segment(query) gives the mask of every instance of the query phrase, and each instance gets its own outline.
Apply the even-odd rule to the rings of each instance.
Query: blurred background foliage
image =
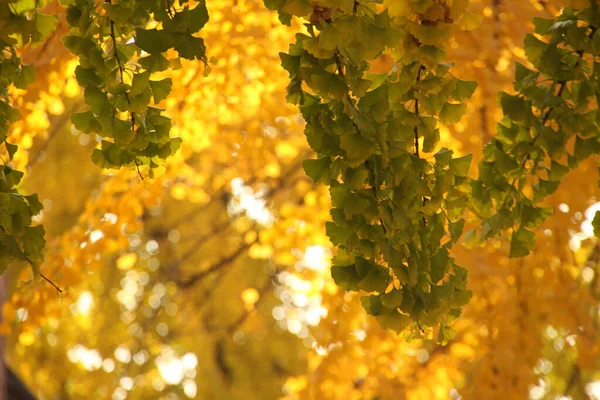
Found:
[[[79,133],[70,123],[69,115],[83,108],[82,94],[73,76],[76,62],[59,42],[67,30],[63,7],[51,2],[46,11],[59,16],[58,28],[43,43],[23,49],[23,61],[36,67],[36,82],[26,91],[14,89],[11,94],[23,117],[12,126],[10,138],[21,147],[14,164],[28,173],[22,192],[37,192],[45,208],[41,216],[49,241],[43,272],[65,289],[62,295],[45,282],[32,281],[30,269],[9,269],[10,299],[4,306],[0,333],[7,335],[8,362],[39,399],[447,399],[573,399],[600,398],[599,272],[600,248],[590,229],[598,194],[596,165],[589,162],[567,176],[559,191],[546,202],[556,210],[538,233],[535,256],[509,260],[506,241],[498,240],[481,249],[464,243],[453,251],[459,262],[469,269],[473,299],[457,323],[457,336],[444,348],[433,339],[408,342],[364,314],[358,296],[341,292],[329,275],[330,244],[323,228],[330,209],[328,190],[306,178],[300,162],[310,155],[297,109],[285,103],[287,75],[280,66],[278,53],[285,50],[301,26],[286,27],[258,0],[209,0],[210,20],[203,30],[212,70],[205,78],[203,63],[182,61],[182,68],[164,74],[173,79],[172,95],[162,104],[173,121],[173,134],[184,139],[180,152],[157,170],[154,178],[141,180],[135,170],[102,171],[94,166],[89,156],[97,138]],[[515,61],[526,62],[521,44],[534,16],[552,17],[564,3],[560,0],[542,1],[472,0],[470,10],[485,17],[476,31],[458,32],[449,47],[459,78],[477,80],[479,86],[461,123],[442,133],[443,145],[461,154],[473,153],[477,161],[500,116],[496,102],[498,90],[510,90]],[[372,72],[385,72],[393,62],[382,56]]]

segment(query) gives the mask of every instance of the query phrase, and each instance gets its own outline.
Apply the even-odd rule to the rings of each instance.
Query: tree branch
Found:
[[[205,277],[225,267],[234,261],[242,254],[252,245],[258,242],[258,234],[257,238],[251,242],[245,243],[237,248],[234,252],[219,261],[208,268],[202,271],[190,276],[186,281],[178,282],[177,281],[177,285],[182,288],[188,288],[204,278]]]

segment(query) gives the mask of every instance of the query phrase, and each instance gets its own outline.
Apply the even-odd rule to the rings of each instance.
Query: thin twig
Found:
[[[58,292],[62,294],[63,292],[63,290],[58,287],[53,281],[48,278],[42,273],[40,271],[40,276],[55,288]]]
[[[186,281],[181,282],[177,282],[178,286],[182,288],[187,288],[193,285],[207,276],[219,270],[228,265],[235,260],[249,248],[253,244],[258,242],[258,234],[256,239],[248,243],[245,243],[237,248],[232,254],[223,258],[213,265],[206,269],[195,274],[190,276]]]
[[[134,162],[136,166],[136,170],[138,174],[142,181],[143,179],[144,181],[144,178],[141,173],[139,167],[139,165],[137,159],[134,158]]]

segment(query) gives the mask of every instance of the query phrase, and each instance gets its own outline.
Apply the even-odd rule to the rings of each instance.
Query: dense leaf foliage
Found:
[[[33,68],[22,65],[16,49],[18,45],[23,45],[40,39],[51,32],[56,24],[54,18],[39,12],[34,5],[27,2],[10,3],[4,1],[0,6],[0,13],[3,23],[0,27],[0,96],[0,142],[5,149],[5,158],[1,158],[0,175],[0,275],[13,262],[19,260],[29,262],[37,275],[39,271],[39,265],[43,258],[42,252],[45,243],[43,226],[32,226],[32,218],[43,209],[37,195],[24,196],[18,193],[17,187],[23,176],[23,172],[15,169],[9,164],[19,147],[8,141],[10,122],[19,119],[19,112],[11,106],[6,92],[11,84],[24,90],[33,79]]]
[[[516,94],[500,92],[499,101],[505,116],[498,125],[497,134],[483,150],[484,157],[479,166],[479,178],[472,183],[473,209],[483,220],[480,233],[481,240],[493,237],[508,229],[512,230],[510,257],[526,256],[534,249],[535,235],[532,229],[538,228],[552,212],[551,208],[539,205],[547,196],[554,193],[565,175],[587,158],[600,152],[597,100],[599,64],[594,60],[600,51],[596,34],[600,16],[595,6],[581,11],[566,9],[555,19],[537,18],[533,20],[537,37],[531,34],[526,35],[524,51],[534,69],[530,69],[520,63],[516,64],[514,87]]]
[[[477,87],[476,82],[457,79],[449,72],[453,64],[444,62],[444,44],[450,37],[454,21],[462,18],[466,2],[456,2],[450,6],[440,2],[416,3],[403,10],[378,10],[367,3],[341,1],[315,9],[288,2],[279,10],[283,21],[286,13],[303,17],[309,12],[308,35],[298,34],[296,42],[282,58],[283,66],[290,74],[291,82],[288,88],[288,100],[298,105],[307,124],[306,133],[309,144],[318,154],[318,159],[304,161],[304,168],[310,177],[331,186],[332,222],[327,223],[327,235],[340,250],[333,262],[332,277],[343,289],[376,293],[362,298],[364,308],[385,326],[401,332],[413,321],[416,331],[441,323],[440,340],[446,341],[454,335],[448,326],[460,313],[460,307],[468,302],[471,294],[466,288],[467,271],[455,264],[449,254],[450,247],[460,236],[464,224],[463,213],[468,201],[470,156],[454,157],[451,150],[439,147],[439,124],[451,125],[458,122],[467,110],[464,103]],[[394,48],[394,56],[401,60],[390,73],[376,75],[368,73],[371,62],[389,48]],[[435,153],[434,163],[423,157],[424,153]]]
[[[598,378],[598,253],[592,229],[600,224],[589,206],[598,195],[594,177],[598,140],[597,82],[598,10],[594,2],[421,1],[214,0],[210,2],[120,1],[105,2],[67,1],[40,9],[21,9],[26,2],[3,2],[15,23],[1,26],[6,32],[6,103],[2,151],[7,200],[1,204],[1,253],[17,291],[4,308],[0,333],[14,332],[12,362],[39,393],[86,398],[93,386],[100,398],[179,396],[206,398],[277,398],[282,384],[289,398],[457,398],[514,398],[568,395],[575,399],[592,395],[586,384]],[[18,272],[19,260],[30,263],[67,290],[60,301],[51,285],[20,284],[30,279],[29,269]],[[43,222],[49,234],[46,260],[42,265],[43,229],[31,221]],[[184,365],[179,379],[165,373],[165,365]],[[29,172],[19,189],[37,196],[18,195],[19,170]],[[203,359],[191,369],[189,352]],[[53,368],[65,371],[52,380]]]
[[[190,7],[187,1],[182,1],[179,9],[169,1],[119,1],[114,4],[109,0],[99,4],[94,1],[75,0],[63,2],[68,5],[66,12],[67,20],[72,29],[72,34],[63,38],[63,42],[69,50],[79,57],[79,64],[75,71],[78,83],[84,88],[84,98],[90,110],[72,115],[72,122],[77,129],[88,134],[95,133],[104,138],[99,149],[95,149],[92,158],[99,167],[120,167],[126,165],[147,165],[151,169],[157,166],[156,162],[169,156],[180,146],[180,140],[170,137],[171,121],[156,106],[168,96],[171,90],[172,82],[171,78],[151,79],[154,73],[180,66],[179,58],[167,58],[162,54],[174,48],[181,58],[206,61],[204,39],[193,36],[208,22],[208,13],[204,1]],[[161,23],[162,29],[148,27]],[[139,58],[132,59],[137,54]]]

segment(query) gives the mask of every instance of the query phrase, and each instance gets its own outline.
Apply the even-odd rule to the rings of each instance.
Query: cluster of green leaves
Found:
[[[412,2],[413,19],[391,18],[386,10],[380,11],[368,1],[330,1],[308,7],[308,1],[278,1],[280,13],[306,17],[308,34],[298,34],[288,53],[281,53],[283,67],[289,72],[288,101],[298,105],[307,123],[305,133],[318,159],[304,161],[305,172],[314,180],[329,185],[332,200],[331,221],[327,223],[327,233],[339,252],[333,260],[332,275],[337,284],[344,289],[371,293],[361,298],[364,308],[384,326],[400,332],[411,326],[414,333],[419,334],[427,327],[439,327],[439,341],[446,342],[454,333],[449,326],[472,296],[466,288],[467,271],[455,264],[448,251],[461,235],[464,225],[463,212],[468,203],[470,156],[455,158],[452,151],[438,147],[440,123],[448,125],[458,122],[467,109],[464,103],[476,89],[476,82],[458,80],[449,73],[452,64],[442,62],[445,55],[442,44],[451,36],[451,23],[461,17],[465,5],[450,7],[441,1]],[[391,47],[402,57],[390,74],[376,75],[369,73],[369,62]],[[434,153],[433,157],[423,157],[423,153]]]
[[[469,232],[470,236],[483,240],[500,235],[503,231],[512,230],[510,249],[510,257],[520,257],[529,254],[535,247],[535,235],[533,231],[552,213],[552,209],[541,205],[544,198],[556,191],[563,177],[585,159],[600,152],[600,131],[598,125],[600,119],[597,104],[600,87],[600,62],[596,61],[600,53],[600,35],[596,34],[600,16],[596,6],[582,11],[565,10],[555,19],[534,18],[535,34],[527,34],[525,41],[525,53],[534,70],[517,63],[514,86],[515,94],[499,93],[499,102],[505,116],[497,125],[497,135],[484,149],[484,157],[479,166],[478,179],[472,181],[472,208],[483,221],[478,230]]]
[[[204,0],[194,3],[182,0],[177,3],[169,0],[108,0],[101,2],[90,0],[61,0],[67,7],[67,20],[71,29],[71,35],[64,37],[63,42],[68,49],[79,57],[79,65],[75,72],[78,83],[84,88],[84,99],[90,110],[72,115],[73,126],[85,133],[95,133],[102,137],[101,148],[95,149],[92,158],[97,165],[108,168],[128,165],[156,167],[158,161],[166,158],[179,148],[180,138],[170,138],[171,121],[157,105],[170,94],[172,83],[171,78],[151,79],[153,74],[162,71],[181,67],[180,58],[201,60],[206,64],[204,39],[194,36],[208,22],[208,13]],[[175,50],[179,56],[169,58],[170,50]]]
[[[42,251],[45,245],[43,225],[32,226],[32,218],[43,209],[36,195],[25,196],[19,193],[16,188],[23,176],[23,172],[16,170],[10,164],[18,149],[17,145],[8,142],[9,124],[19,118],[19,111],[11,106],[7,92],[12,83],[18,88],[25,89],[28,84],[32,82],[34,72],[32,66],[23,66],[17,54],[16,48],[31,41],[37,41],[51,33],[56,25],[56,18],[39,13],[34,2],[20,0],[20,1],[0,3],[0,17],[3,23],[0,29],[0,147],[1,161],[0,170],[0,275],[4,272],[9,264],[18,261],[28,262],[33,268],[35,274],[39,273],[38,265],[43,259]]]

